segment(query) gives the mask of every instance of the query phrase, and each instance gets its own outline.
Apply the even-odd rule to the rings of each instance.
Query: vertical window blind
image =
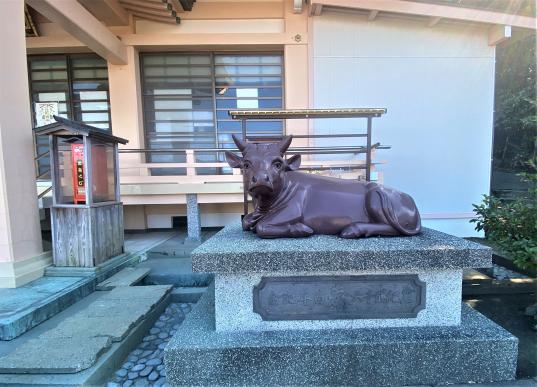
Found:
[[[225,53],[146,53],[141,55],[142,83],[146,144],[149,149],[174,149],[234,148],[231,137],[232,133],[241,134],[240,122],[232,121],[226,112],[231,109],[283,108],[283,59],[281,53],[262,54],[258,53],[237,54]],[[284,124],[280,121],[266,121],[259,120],[247,122],[247,135],[257,137],[282,135]],[[186,162],[184,154],[151,153],[149,157],[151,162]],[[185,168],[169,169],[161,169],[153,168],[152,174],[185,174]],[[216,161],[217,157],[214,153],[196,152],[197,161]],[[216,173],[216,170],[207,169],[204,173]]]

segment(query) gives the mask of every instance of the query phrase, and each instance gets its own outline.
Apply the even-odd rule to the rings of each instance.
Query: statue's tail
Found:
[[[421,220],[419,212],[412,197],[405,193],[392,190],[385,187],[379,187],[375,191],[379,196],[383,213],[389,224],[402,234],[410,236],[418,234],[421,230]]]

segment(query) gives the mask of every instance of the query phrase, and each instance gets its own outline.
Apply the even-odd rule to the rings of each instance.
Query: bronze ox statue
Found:
[[[253,231],[261,238],[295,237],[306,237],[315,234],[337,234],[344,238],[356,238],[374,236],[416,235],[420,232],[421,226],[420,215],[413,199],[407,194],[375,183],[356,180],[347,180],[297,172],[301,162],[301,155],[294,155],[285,160],[284,155],[291,143],[293,137],[287,136],[277,143],[250,143],[233,136],[233,140],[242,153],[242,157],[226,150],[226,160],[232,168],[241,168],[245,177],[246,187],[253,199],[255,210],[243,218],[243,229]]]

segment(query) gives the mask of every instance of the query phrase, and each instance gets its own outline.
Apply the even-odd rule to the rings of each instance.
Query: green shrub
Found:
[[[482,203],[478,205],[473,205],[477,217],[469,221],[476,224],[475,229],[479,231],[484,231],[487,238],[497,244],[499,248],[511,256],[516,265],[522,268],[537,269],[537,159],[528,164],[534,172],[520,174],[530,185],[528,192],[512,201],[505,201],[492,196],[485,195]]]

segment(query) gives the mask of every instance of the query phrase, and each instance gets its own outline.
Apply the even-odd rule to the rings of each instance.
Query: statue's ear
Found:
[[[243,163],[243,158],[229,151],[225,151],[226,160],[231,167],[234,168],[241,168]]]
[[[300,154],[296,154],[286,160],[286,170],[290,170],[292,171],[296,170],[300,167],[301,161],[301,156]]]

